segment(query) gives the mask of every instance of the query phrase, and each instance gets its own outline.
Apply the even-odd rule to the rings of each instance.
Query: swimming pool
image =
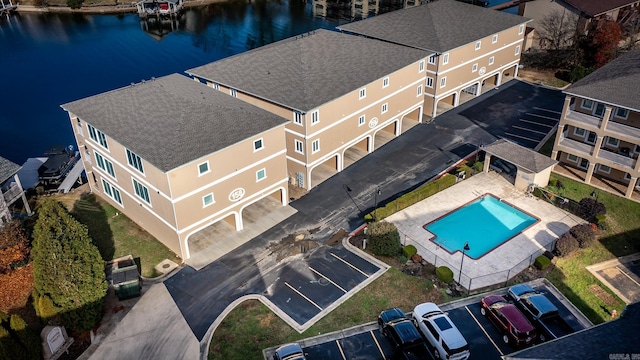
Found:
[[[530,226],[534,224],[539,220],[491,195],[487,194],[459,208],[424,226],[425,229],[435,236],[430,240],[451,253],[462,250],[466,241],[469,243],[470,250],[464,252],[472,259],[477,259],[517,235]]]

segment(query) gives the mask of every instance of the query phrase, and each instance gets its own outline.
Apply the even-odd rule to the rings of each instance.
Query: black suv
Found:
[[[401,352],[403,359],[409,360],[418,359],[431,359],[432,357],[422,337],[412,322],[403,311],[397,308],[384,310],[378,317],[378,323],[381,333],[388,338],[394,347]]]

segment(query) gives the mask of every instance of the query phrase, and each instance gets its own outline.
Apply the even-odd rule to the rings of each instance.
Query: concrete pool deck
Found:
[[[532,264],[537,256],[552,248],[557,238],[575,225],[586,222],[576,216],[559,209],[543,200],[516,190],[510,181],[493,171],[476,175],[386,218],[386,221],[394,223],[398,227],[403,245],[413,244],[418,249],[418,253],[427,261],[437,266],[448,266],[454,273],[454,280],[458,280],[462,256],[460,251],[451,254],[430,240],[431,234],[423,228],[424,225],[444,215],[485,194],[491,194],[539,219],[539,221],[485,255],[475,260],[465,256],[459,283],[469,290],[473,290],[505,282]],[[472,239],[468,246],[473,247]],[[458,226],[466,226],[463,222]]]

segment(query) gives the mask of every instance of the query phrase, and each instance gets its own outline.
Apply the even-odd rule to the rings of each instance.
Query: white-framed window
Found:
[[[81,120],[79,119],[81,118],[76,118],[76,126],[78,134],[84,137],[84,133]]]
[[[472,65],[472,72],[476,72],[478,69],[478,64],[476,63]]]
[[[151,204],[150,199],[148,188],[140,183],[134,178],[132,178],[135,193],[140,199],[144,200],[147,204]]]
[[[299,111],[294,111],[293,114],[293,122],[296,124],[302,125],[302,113],[298,112]]]
[[[519,26],[518,35],[519,35],[523,34],[524,30],[524,24],[522,24]]]
[[[488,64],[491,65],[495,64],[494,63],[494,59],[495,60],[494,56],[491,56],[489,59],[489,60]]]
[[[435,54],[431,55],[428,59],[428,63],[433,65],[434,63],[435,65],[436,61],[437,56],[438,55]]]
[[[320,141],[321,140],[317,139],[312,142],[312,153],[315,153],[319,151],[320,149]]]
[[[620,141],[619,139],[611,137],[605,137],[605,143],[606,145],[611,147],[618,148]]]
[[[207,207],[215,203],[214,197],[213,193],[210,193],[202,197],[203,203],[203,208]]]
[[[444,77],[442,77],[440,83],[440,88],[442,88],[446,87],[446,76]]]
[[[358,121],[358,126],[361,126],[365,124],[366,120],[366,119],[365,115],[360,115]]]
[[[91,139],[98,143],[104,148],[108,150],[108,145],[107,140],[105,134],[88,123],[87,125]]]
[[[578,157],[575,155],[571,154],[567,154],[566,158],[567,160],[568,161],[576,163],[578,162]]]
[[[136,154],[130,150],[126,149],[127,160],[128,164],[129,165],[139,171],[140,173],[144,174],[144,170],[141,158]]]
[[[260,181],[266,178],[266,170],[264,167],[256,172],[256,182]]]
[[[385,77],[383,80],[383,88],[385,88],[389,86],[389,77]]]
[[[430,88],[433,88],[434,79],[431,77],[426,77],[426,86]]]
[[[363,88],[359,90],[359,99],[362,99],[366,97],[366,88]]]
[[[581,105],[581,106],[583,109],[587,109],[589,110],[593,109],[593,101],[588,99],[583,99]]]
[[[605,107],[604,104],[600,103],[596,103],[595,109],[593,111],[593,115],[594,115],[601,118],[603,117],[605,111]]]
[[[111,176],[111,177],[116,178],[114,169],[113,164],[112,162],[105,158],[100,154],[98,152],[94,152],[95,154],[96,162],[99,168],[103,170]]]
[[[634,151],[635,153],[639,153],[640,155],[640,145],[636,144],[634,147]]]
[[[387,112],[388,110],[388,103],[384,103],[383,105],[382,103],[381,109],[381,113],[383,114]]]
[[[475,50],[479,50],[481,47],[481,41],[477,41],[475,44]]]
[[[578,127],[575,127],[574,130],[574,135],[584,138],[586,134],[586,130]]]
[[[602,173],[610,174],[611,170],[612,169],[608,166],[602,164],[598,164],[598,171]]]
[[[521,49],[520,45],[517,45],[515,49],[515,55],[519,55],[520,53],[520,49]]]
[[[203,175],[209,172],[210,172],[209,160],[199,164],[198,167],[198,172],[199,176]]]
[[[495,44],[498,40],[498,35],[496,34],[494,34],[492,38],[492,44]]]
[[[108,182],[102,178],[102,182],[105,195],[106,194],[112,199],[120,205],[123,205],[121,196],[120,191]]]
[[[421,60],[419,63],[419,72],[423,72],[425,69],[425,64],[424,60]]]
[[[316,110],[311,113],[311,124],[315,124],[319,122],[319,112],[320,111]]]
[[[617,108],[615,112],[615,116],[616,118],[625,119],[625,120],[628,118],[629,112],[627,109],[619,108]]]
[[[235,89],[230,89],[230,94],[232,97],[236,97],[237,99],[237,90]]]
[[[218,83],[213,83],[213,87],[215,90],[219,90],[220,88]]]
[[[449,60],[449,53],[445,53],[443,56],[443,64],[448,64]]]
[[[302,154],[304,154],[304,151],[303,142],[299,140],[295,139],[294,138],[294,142],[295,152]]]
[[[253,143],[254,152],[258,151],[264,148],[264,146],[263,139],[261,138],[256,140]]]
[[[423,90],[422,85],[419,85],[417,88],[417,96],[421,96],[423,94]]]

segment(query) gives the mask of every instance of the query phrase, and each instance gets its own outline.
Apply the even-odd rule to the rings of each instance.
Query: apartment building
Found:
[[[434,53],[427,60],[424,87],[424,114],[432,118],[456,106],[500,85],[516,76],[521,54],[526,23],[531,20],[515,15],[492,10],[452,0],[440,0],[415,7],[400,10],[337,27],[342,31]]]
[[[17,174],[21,167],[9,160],[0,156],[0,227],[1,229],[4,223],[10,221],[13,217],[12,215],[11,206],[19,200],[22,200],[25,210],[28,215],[31,215],[31,211],[19,178]]]
[[[424,99],[426,63],[432,53],[424,50],[326,30],[317,31],[281,41],[187,71],[196,81],[200,81],[215,89],[288,119],[286,127],[287,169],[292,184],[309,189],[422,121]]]
[[[637,181],[640,176],[640,162],[638,158],[640,151],[640,68],[640,51],[636,50],[623,55],[577,82],[565,90],[565,101],[553,149],[552,157],[560,161],[561,166],[557,166],[555,171],[613,193],[640,201]]]
[[[227,95],[213,91],[185,76],[174,74],[168,76],[143,82],[62,105],[69,114],[76,140],[79,147],[92,191],[121,211],[185,260],[191,256],[189,239],[194,234],[218,222],[226,222],[237,230],[243,229],[243,215],[247,208],[264,199],[272,198],[281,206],[286,205],[288,200],[285,137],[285,119]]]

